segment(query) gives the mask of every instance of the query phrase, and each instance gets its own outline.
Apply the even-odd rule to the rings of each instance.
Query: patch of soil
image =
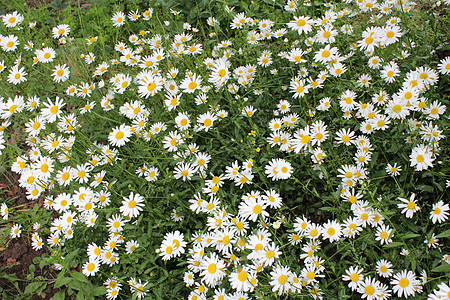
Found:
[[[43,249],[35,251],[25,237],[11,240],[8,244],[8,246],[0,255],[0,268],[4,274],[15,274],[20,279],[19,284],[20,289],[23,291],[27,285],[26,278],[29,272],[29,267],[33,262],[34,258],[42,255],[46,251]],[[12,285],[10,281],[6,279],[0,279],[0,286],[5,290],[11,290]],[[43,275],[39,267],[36,267],[35,276],[39,276]],[[43,299],[39,297],[33,297],[33,299]],[[17,292],[15,289],[13,292]]]
[[[10,240],[7,248],[0,254],[0,269],[3,274],[15,274],[20,280],[18,283],[20,289],[24,291],[26,286],[31,282],[26,278],[29,273],[29,266],[33,264],[33,259],[47,252],[43,249],[37,250],[32,249],[30,242],[26,237]],[[51,299],[52,297],[59,289],[53,289],[52,285],[48,285],[44,290],[41,295],[32,295],[31,300]],[[8,279],[0,278],[0,286],[9,296],[14,297],[18,296],[16,290]],[[55,278],[57,276],[56,272],[50,270],[48,266],[44,267],[42,271],[37,265],[34,274],[35,277],[40,276]]]
[[[29,268],[33,263],[34,258],[49,252],[43,249],[37,251],[32,248],[30,238],[24,235],[19,238],[11,239],[8,237],[5,244],[0,246],[0,272],[5,275],[15,275],[21,280],[17,282],[22,292],[30,282],[27,278],[29,272]],[[9,170],[2,170],[5,172],[0,177],[0,195],[3,202],[7,203],[8,207],[21,207],[21,209],[30,209],[37,203],[41,208],[43,204],[43,199],[31,201],[26,198],[26,193],[25,189],[21,188],[18,183],[19,175]],[[8,279],[0,278],[0,286],[10,297],[18,297],[18,291]],[[53,278],[58,275],[53,273],[48,266],[44,267],[42,271],[37,265],[35,271],[35,276],[43,276],[47,278]],[[44,298],[34,294],[31,299],[49,299],[59,290],[54,290],[49,285],[43,292]]]
[[[25,3],[30,7],[35,8],[39,7],[41,5],[49,4],[53,2],[53,0],[27,0]]]
[[[35,8],[40,7],[38,6],[50,4],[54,2],[54,0],[26,0],[25,3],[26,3],[28,7]],[[65,3],[73,5],[78,5],[78,0],[63,0],[62,3]],[[89,3],[85,0],[81,0],[80,3],[80,4],[82,7],[89,6]]]

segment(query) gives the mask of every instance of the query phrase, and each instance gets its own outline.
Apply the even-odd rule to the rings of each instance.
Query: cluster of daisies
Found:
[[[46,245],[54,250],[70,242],[78,228],[103,228],[106,234],[94,241],[88,241],[81,270],[87,276],[101,276],[98,271],[121,267],[121,258],[146,249],[139,245],[138,238],[127,232],[152,204],[147,197],[132,190],[114,189],[122,177],[114,175],[114,168],[130,159],[120,151],[137,143],[147,145],[156,155],[136,168],[134,180],[157,186],[161,177],[172,180],[180,190],[189,184],[197,190],[185,200],[188,213],[206,222],[201,230],[183,233],[181,229],[166,233],[156,251],[162,260],[180,259],[186,267],[183,280],[190,290],[189,299],[246,299],[271,292],[276,295],[295,293],[320,298],[325,297],[320,280],[329,280],[324,245],[349,243],[362,235],[371,236],[381,246],[392,244],[403,233],[386,217],[388,209],[409,219],[418,219],[422,206],[414,192],[408,198],[396,197],[396,207],[382,206],[383,198],[372,199],[364,189],[375,171],[371,157],[380,155],[379,134],[396,128],[400,133],[410,160],[399,157],[381,168],[395,182],[406,168],[419,172],[433,168],[441,150],[440,141],[445,138],[441,122],[447,108],[433,93],[440,76],[450,75],[450,57],[440,60],[435,69],[425,65],[407,71],[400,67],[414,49],[414,44],[402,42],[402,37],[407,34],[399,16],[415,7],[412,1],[346,1],[348,8],[340,10],[327,2],[324,15],[316,18],[298,14],[298,8],[312,3],[287,0],[284,7],[288,21],[284,22],[253,18],[226,6],[231,22],[227,25],[210,16],[206,22],[213,42],[204,44],[197,37],[198,29],[185,22],[182,32],[164,35],[145,30],[153,15],[152,7],[144,11],[116,12],[111,19],[112,31],[128,22],[140,29],[114,44],[114,58],[100,62],[93,52],[83,53],[78,61],[92,74],[86,82],[78,80],[53,46],[43,44],[39,49],[20,33],[25,17],[16,12],[1,16],[7,35],[0,35],[0,48],[14,60],[0,61],[0,74],[7,73],[5,83],[13,89],[23,88],[33,70],[46,73],[52,82],[66,92],[55,97],[22,93],[0,98],[0,153],[6,146],[8,128],[13,124],[22,124],[27,149],[14,159],[11,170],[19,175],[19,182],[29,200],[44,199],[44,207],[57,215],[49,224],[49,235],[43,235],[40,223],[33,224],[32,247],[37,250]],[[372,270],[356,264],[347,268],[341,278],[352,291],[368,299],[388,299],[392,296],[407,297],[421,293],[428,280],[424,267],[420,275],[386,259],[373,262]],[[298,167],[300,160],[307,161],[318,183],[333,177],[342,205],[342,218],[317,222],[310,216],[286,216],[291,208],[284,204],[281,183],[297,183],[302,171]],[[220,131],[229,131],[234,118],[244,126],[257,118],[266,119],[265,135],[258,137],[261,143],[252,156],[228,162],[215,157],[205,135],[221,140]],[[439,233],[450,215],[449,203],[435,200],[427,214],[433,225],[422,244],[425,249],[440,249]],[[125,284],[138,299],[147,295],[149,282],[136,277],[122,278],[112,277],[105,280],[107,299],[117,299]],[[99,118],[116,121],[99,140],[87,143],[81,126]],[[70,25],[60,24],[50,30],[56,46],[72,42]],[[283,93],[282,100],[260,107],[250,99],[270,93]],[[226,25],[236,32],[246,31],[242,38],[218,39],[216,28]],[[371,26],[362,29],[352,23],[352,18],[361,14],[370,16]],[[347,85],[338,92],[328,90],[346,76],[353,76],[354,87]],[[351,74],[356,56],[366,62],[364,74]],[[428,298],[437,300],[450,288],[441,282]],[[285,256],[289,248],[301,254],[289,264]],[[21,237],[22,224],[13,224],[11,238]],[[399,254],[407,259],[413,249],[403,244]],[[184,218],[176,208],[171,215],[173,222],[182,222]],[[97,43],[98,35],[84,40],[88,49]],[[0,213],[6,221],[11,214],[3,202]],[[273,155],[260,163],[261,150]],[[337,148],[348,160],[333,156]],[[443,254],[442,263],[450,263],[450,256]],[[236,202],[230,202],[231,186]],[[29,22],[28,28],[36,28],[36,22]],[[261,83],[260,77],[272,84]],[[257,138],[253,129],[249,135]],[[347,125],[336,128],[335,123]]]

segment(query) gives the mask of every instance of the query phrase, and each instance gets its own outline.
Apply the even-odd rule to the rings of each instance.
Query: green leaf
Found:
[[[42,281],[38,281],[36,282],[32,282],[26,286],[24,293],[27,294],[38,294],[37,291],[44,286],[44,289],[47,284],[47,283]]]
[[[65,272],[65,269],[64,269],[62,270],[61,270],[56,279],[55,283],[54,288],[58,288],[59,287],[63,285],[60,282],[63,280]]]
[[[55,300],[64,300],[65,298],[65,292],[66,290],[65,289],[58,291],[55,295],[54,294],[52,299]]]
[[[106,288],[102,286],[99,286],[95,287],[92,291],[92,296],[101,296],[105,295],[106,291]]]
[[[66,256],[65,260],[70,262],[71,261],[72,261],[74,257],[78,254],[79,250],[80,249],[77,249],[73,251]]]
[[[442,238],[449,237],[450,235],[450,229],[449,229],[445,231],[436,236],[436,238]]]
[[[58,288],[62,286],[66,285],[74,279],[70,277],[61,277],[61,279],[59,279],[59,276],[57,280],[55,283],[54,288]]]
[[[331,212],[333,213],[337,213],[337,209],[333,207],[321,207],[318,209],[325,211]]]
[[[417,189],[427,192],[433,192],[433,188],[430,186],[422,184],[421,184],[417,186]]]
[[[74,271],[73,270],[70,274],[73,278],[74,279],[80,282],[88,283],[89,282],[87,278],[82,273]]]
[[[383,245],[383,248],[394,248],[402,246],[404,244],[401,242],[394,242],[390,244]]]
[[[31,264],[29,267],[29,271],[30,273],[34,273],[35,271],[35,265]]]
[[[81,291],[80,290],[77,294],[77,298],[76,299],[80,300],[84,300],[87,298],[83,295],[85,294]]]
[[[442,272],[448,274],[450,274],[450,264],[446,263],[442,263],[441,265],[431,270],[431,272]]]
[[[422,236],[420,234],[416,234],[412,233],[410,234],[405,234],[403,237],[403,239],[408,239]]]

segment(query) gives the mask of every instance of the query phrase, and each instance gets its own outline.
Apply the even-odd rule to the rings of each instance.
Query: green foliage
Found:
[[[365,274],[392,288],[392,280],[381,276],[375,265],[382,259],[390,261],[395,274],[403,270],[429,275],[417,300],[425,297],[441,282],[448,283],[449,265],[442,258],[448,253],[449,222],[437,222],[431,217],[438,201],[448,204],[449,145],[445,138],[433,143],[420,127],[433,123],[444,136],[448,135],[448,111],[433,119],[425,111],[436,100],[445,107],[449,102],[449,76],[443,74],[419,91],[414,108],[406,118],[397,118],[387,103],[376,103],[373,97],[383,89],[392,100],[401,90],[407,74],[422,67],[435,69],[448,54],[447,33],[449,26],[448,11],[433,12],[420,6],[409,12],[396,8],[388,16],[361,11],[355,4],[333,3],[336,16],[327,18],[330,8],[320,1],[305,1],[293,14],[288,12],[284,1],[162,1],[108,0],[84,2],[58,0],[31,10],[18,0],[13,0],[0,9],[0,15],[16,10],[26,18],[19,28],[0,27],[1,36],[19,35],[20,47],[0,57],[7,69],[0,74],[1,114],[7,115],[12,105],[6,102],[23,95],[25,101],[34,94],[41,99],[37,110],[25,109],[2,120],[6,138],[14,137],[15,143],[7,144],[0,157],[4,175],[20,156],[38,175],[40,168],[30,152],[36,150],[52,161],[54,169],[51,178],[40,178],[43,189],[37,201],[32,195],[33,186],[21,174],[19,181],[30,200],[45,204],[24,210],[2,192],[10,216],[1,240],[6,242],[13,223],[22,225],[22,235],[33,237],[36,222],[42,227],[36,231],[50,253],[36,259],[29,269],[24,290],[20,289],[16,275],[0,275],[14,286],[14,292],[24,298],[42,294],[48,287],[57,290],[52,299],[88,299],[103,298],[114,289],[123,298],[137,299],[143,290],[147,299],[185,299],[205,285],[205,266],[194,275],[196,284],[186,285],[183,279],[188,270],[194,269],[198,250],[210,258],[215,252],[225,264],[223,281],[220,285],[228,294],[235,293],[229,278],[243,267],[258,269],[253,296],[268,299],[304,299],[319,291],[325,299],[351,299],[359,295],[342,279],[351,266],[363,268]],[[329,43],[340,52],[335,62],[326,63],[314,58],[327,44],[310,40],[323,26],[315,26],[313,32],[300,34],[286,26],[294,16],[308,16],[325,24],[332,23],[337,32],[336,41]],[[383,29],[390,17],[397,18],[402,34],[392,45],[374,48],[382,63],[380,70],[368,65],[369,56],[358,45],[368,25]],[[56,122],[46,122],[37,143],[30,142],[30,121],[39,116],[56,97],[65,99],[61,117]],[[266,199],[263,210],[269,215],[251,220],[242,212],[254,193],[265,195],[271,190],[281,195],[283,206],[274,208]],[[253,243],[267,234],[263,251],[273,244],[282,254],[259,271],[254,249],[240,247],[238,242]],[[289,283],[294,286],[294,278],[309,284],[302,289],[278,294],[273,288],[273,273],[279,266],[289,266]],[[144,69],[149,71],[144,80],[158,74],[167,86],[150,96],[143,96],[137,79]],[[420,170],[411,163],[414,150],[421,143],[433,148],[433,165]],[[216,64],[220,57],[227,62],[228,81],[223,87],[210,80],[215,72],[207,63]],[[364,122],[372,118],[364,109],[369,106],[374,115],[388,116],[386,129],[365,131]],[[253,44],[249,36],[267,33],[256,25],[272,20],[274,30],[287,30]],[[19,61],[27,70],[26,83],[11,84],[7,73]],[[123,212],[131,193],[142,196],[142,211],[131,217]],[[379,74],[382,68],[394,61],[398,63],[400,76],[390,84]],[[190,93],[182,84],[190,72],[199,76],[205,90]],[[51,63],[33,62],[36,51],[45,47],[53,48],[57,54]],[[72,221],[67,221],[65,211],[56,209],[55,202],[64,193],[70,194]],[[233,229],[230,253],[216,249],[225,238],[217,236],[224,227]],[[118,11],[138,16],[134,22],[127,16],[123,26],[114,27],[111,18]],[[68,25],[70,32],[65,42],[52,37],[53,29],[62,24]],[[70,76],[66,81],[55,82],[56,64],[69,66]],[[194,167],[190,179],[175,179],[180,162]],[[410,205],[414,198],[419,209],[409,218],[399,206],[402,197]],[[362,142],[346,145],[336,133],[343,128],[357,134],[351,138]],[[322,239],[316,239],[309,226],[300,231],[301,217],[318,226]],[[355,104],[346,117],[344,92],[355,91]],[[333,240],[325,228],[333,221],[338,222],[341,238]],[[232,22],[239,12],[252,19],[236,30]],[[305,63],[286,59],[294,49],[304,50]],[[57,267],[56,275],[36,276],[36,265],[40,268]],[[135,63],[116,50],[121,44],[134,51]],[[116,133],[128,131],[130,141],[114,145]],[[317,134],[317,121],[324,122],[328,136],[321,141]],[[290,172],[269,166],[275,159],[289,163]],[[390,176],[385,167],[396,163],[402,167],[398,176]],[[297,97],[295,84],[304,81],[309,93]],[[211,128],[201,130],[206,113],[215,116]],[[181,129],[179,117],[182,112],[192,124],[188,130]],[[181,240],[167,245],[168,233],[183,233]],[[64,167],[69,167],[72,180],[66,185],[61,180]],[[305,269],[315,264],[316,280],[308,280]],[[244,221],[247,227],[241,236],[233,233],[239,221]],[[341,74],[331,73],[338,60],[348,69]],[[153,167],[159,172],[155,181],[141,170]],[[325,110],[317,109],[325,97],[330,97],[331,107]],[[211,156],[202,171],[198,152]],[[179,255],[170,255],[178,243],[188,241]],[[113,221],[118,215],[123,229],[113,233]],[[248,172],[241,182],[230,175],[233,168],[238,169],[234,175]],[[265,51],[274,63],[266,68],[262,59]],[[171,83],[179,89],[180,98],[169,94]],[[361,230],[352,237],[347,220]],[[148,57],[155,69],[138,66]],[[171,152],[172,131],[180,133]],[[134,250],[125,250],[127,241],[140,245]],[[28,41],[35,43],[32,51],[21,50]],[[345,35],[342,28],[349,25],[354,29],[352,35]],[[370,85],[361,84],[362,74],[370,76]],[[151,19],[143,20],[148,8],[154,9]],[[198,238],[215,240],[199,247]],[[95,71],[102,62],[109,64],[103,72]],[[287,100],[290,108],[283,112],[281,100]],[[281,123],[277,131],[270,128],[271,121]],[[199,45],[203,48],[197,55],[189,52]],[[65,147],[51,146],[57,138]],[[371,153],[361,162],[361,151]],[[161,121],[166,129],[153,129]],[[212,16],[219,24],[207,25]],[[162,48],[165,58],[155,58]],[[248,77],[238,77],[239,67]],[[209,286],[208,297],[212,297],[214,286]],[[278,178],[280,172],[288,173],[287,178]],[[123,91],[116,83],[124,79]],[[316,157],[316,151],[323,151],[324,157]],[[177,75],[166,75],[177,67]],[[100,269],[89,270],[91,262]],[[240,260],[233,263],[231,252]],[[29,27],[28,22],[36,22],[36,28]],[[108,260],[107,253],[119,261]],[[115,238],[115,246],[106,245]],[[220,183],[210,184],[217,177]]]

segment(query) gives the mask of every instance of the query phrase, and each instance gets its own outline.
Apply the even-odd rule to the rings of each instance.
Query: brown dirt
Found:
[[[8,234],[7,237],[0,246],[0,275],[15,275],[21,280],[18,282],[20,290],[24,292],[26,285],[30,282],[26,279],[29,272],[29,268],[33,263],[34,258],[42,255],[46,250],[42,249],[37,251],[32,248],[31,244],[30,237],[23,235],[19,238],[11,239]],[[42,200],[30,201],[26,199],[26,193],[24,189],[20,187],[18,183],[19,175],[8,170],[4,170],[4,173],[0,175],[0,196],[1,202],[7,203],[8,207],[14,207],[21,206],[21,209],[30,209],[36,204],[42,206]],[[9,296],[17,296],[18,292],[11,282],[7,279],[0,277],[0,287],[4,289]],[[48,266],[44,267],[42,271],[38,265],[36,265],[35,276],[43,276],[47,278],[57,277],[50,270]],[[57,291],[53,291],[49,285],[44,292],[42,297],[35,295],[31,299],[49,299]],[[2,230],[7,230],[3,226]]]
[[[33,250],[29,242],[24,236],[20,238],[11,240],[8,244],[8,246],[5,250],[1,252],[0,257],[0,268],[4,274],[14,274],[20,279],[25,280],[27,275],[29,272],[29,267],[33,262],[34,257],[42,255],[45,251],[42,249],[37,251]],[[11,289],[11,284],[8,280],[4,279],[0,279],[0,286],[5,289]],[[26,284],[20,280],[19,286],[21,289],[23,291]],[[42,275],[39,267],[37,267],[35,272],[36,276]]]
[[[28,7],[36,8],[42,5],[45,5],[50,4],[55,1],[51,0],[26,0],[25,3],[26,3]],[[78,2],[78,0],[63,0],[63,3],[72,4],[77,4]],[[81,6],[89,6],[89,3],[85,0],[81,0],[80,3]]]
[[[26,2],[29,7],[31,7],[35,8],[40,6],[41,5],[45,4],[49,4],[53,2],[53,0],[27,0]]]
[[[11,240],[6,250],[2,251],[0,257],[0,269],[3,274],[15,274],[20,279],[19,284],[19,288],[24,291],[27,284],[31,282],[26,279],[29,272],[29,266],[33,264],[33,259],[47,252],[43,249],[36,251],[32,248],[26,237],[22,237],[17,239]],[[50,283],[44,290],[41,295],[32,295],[31,300],[45,299],[50,299],[58,290],[54,290]],[[49,266],[44,267],[42,271],[38,265],[35,265],[35,276],[42,276],[46,278],[54,278],[58,275],[50,270]],[[17,290],[13,288],[11,283],[8,279],[0,278],[0,287],[4,289],[9,296],[17,296]]]

